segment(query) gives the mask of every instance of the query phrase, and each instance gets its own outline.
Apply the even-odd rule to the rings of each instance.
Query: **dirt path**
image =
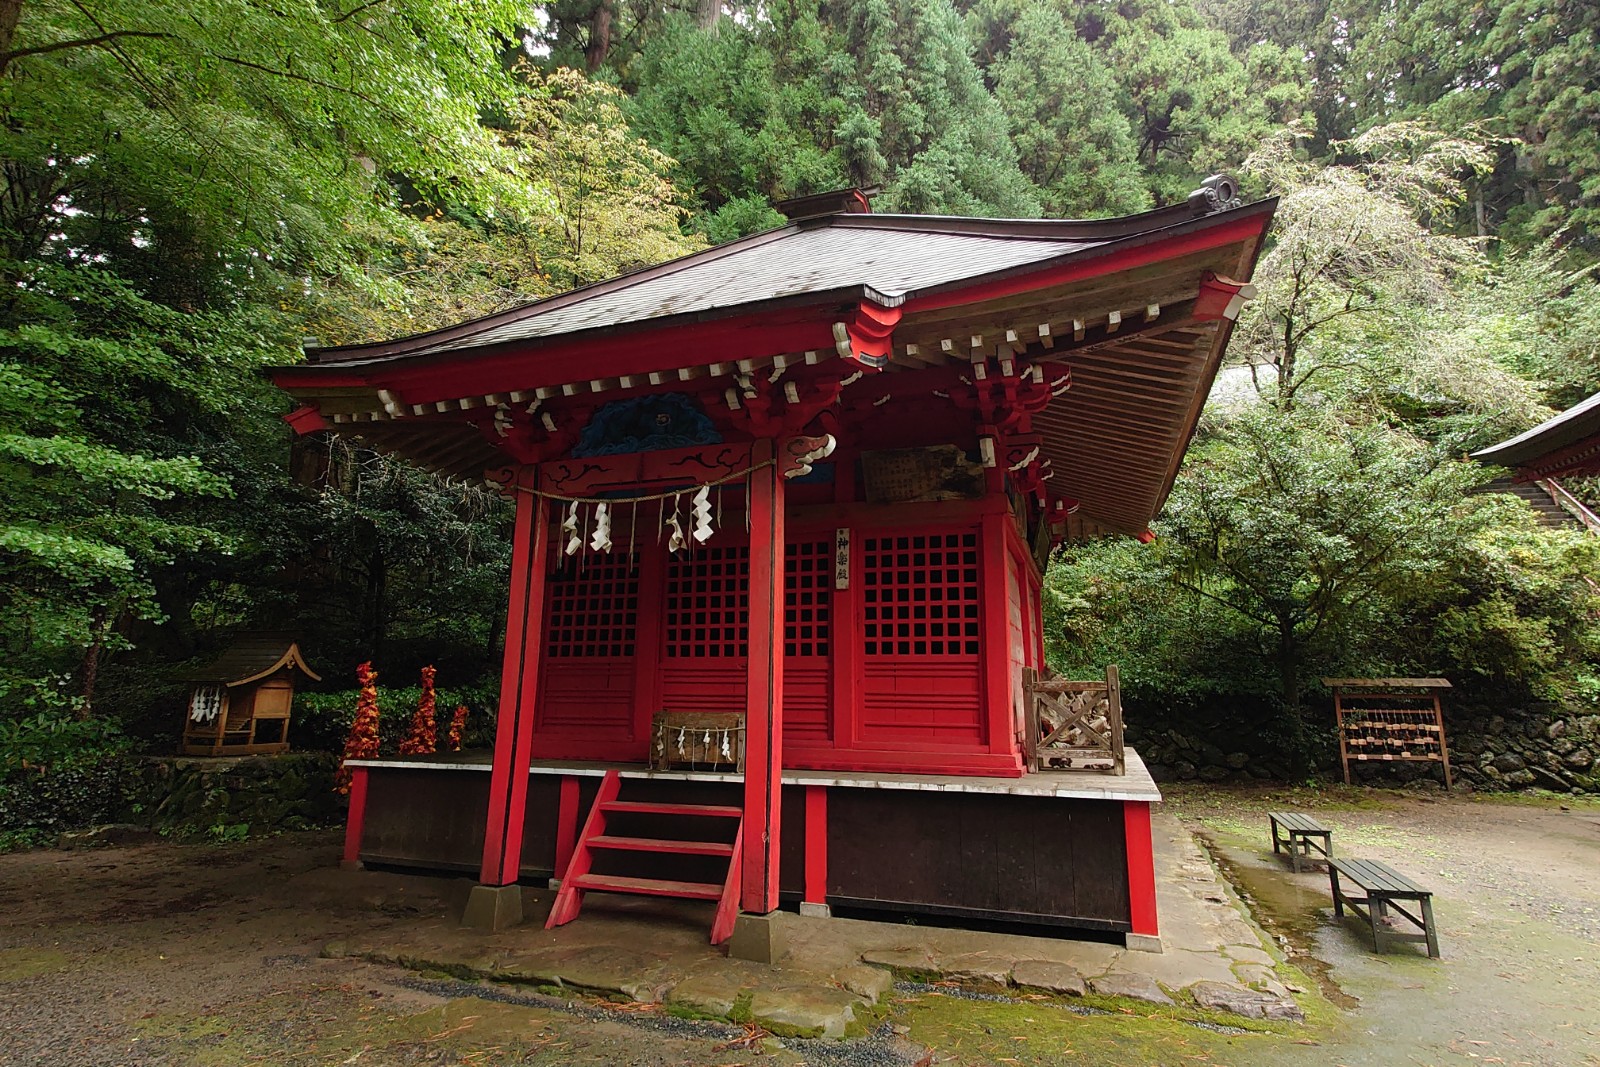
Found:
[[[302,834],[231,846],[157,844],[79,852],[38,851],[0,857],[0,1063],[25,1067],[272,1064],[674,1064],[729,1063],[728,1051],[716,1047],[733,1035],[661,1032],[553,1010],[426,992],[407,971],[317,957],[323,943],[358,931],[444,912],[464,885],[371,873],[371,893],[354,899],[341,888],[334,835]]]
[[[336,835],[300,834],[235,845],[150,845],[74,852],[46,851],[0,856],[0,1064],[54,1067],[85,1065],[538,1064],[873,1064],[879,1052],[863,1047],[842,1058],[740,1045],[738,1029],[666,1018],[641,1019],[625,1008],[588,1004],[576,1011],[475,994],[460,985],[347,959],[319,959],[324,943],[385,926],[440,920],[455,913],[469,882],[366,872],[356,881],[336,868]],[[1045,1011],[1039,1006],[903,996],[893,1016],[944,1063],[1263,1064],[1429,1065],[1474,1062],[1570,1067],[1600,1063],[1600,805],[1559,807],[1332,792],[1284,794],[1183,789],[1169,807],[1206,838],[1270,928],[1302,945],[1353,1009],[1325,1008],[1303,1044],[1245,1036],[1218,1038],[1177,1022],[1133,1018],[1103,1041],[1108,1021]],[[1332,925],[1323,874],[1292,875],[1269,855],[1263,812],[1279,805],[1310,811],[1334,827],[1340,851],[1387,861],[1437,889],[1445,960],[1369,953],[1355,927]]]

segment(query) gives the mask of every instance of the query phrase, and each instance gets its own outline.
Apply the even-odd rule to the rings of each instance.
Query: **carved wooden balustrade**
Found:
[[[1073,681],[1025,668],[1023,680],[1027,716],[1026,731],[1028,768],[1036,771],[1107,769],[1118,775],[1126,774],[1119,675],[1115,664],[1108,667],[1104,681]]]

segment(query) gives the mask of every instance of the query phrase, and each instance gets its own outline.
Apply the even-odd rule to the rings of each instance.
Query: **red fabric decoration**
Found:
[[[436,670],[431,664],[421,669],[422,684],[418,707],[412,719],[407,737],[400,743],[399,752],[403,755],[426,755],[434,753],[436,748],[436,699],[434,687]]]
[[[448,743],[451,751],[460,752],[468,713],[467,707],[463,704],[456,707],[448,732]]]
[[[336,777],[336,791],[342,794],[349,794],[352,772],[344,766],[347,760],[376,758],[379,754],[379,715],[376,685],[377,675],[370,662],[364,662],[357,667],[357,677],[360,688],[356,712]]]

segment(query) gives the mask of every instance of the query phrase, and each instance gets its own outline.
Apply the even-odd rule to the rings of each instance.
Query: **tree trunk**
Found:
[[[91,616],[90,641],[84,652],[81,665],[82,683],[80,694],[82,702],[76,713],[76,719],[87,720],[93,716],[93,704],[101,656],[109,624],[110,612],[102,603],[94,609]]]
[[[592,14],[588,46],[585,51],[586,70],[592,74],[606,61],[611,45],[614,0],[599,0]]]
[[[1295,770],[1298,774],[1310,768],[1306,748],[1305,724],[1301,704],[1301,690],[1300,667],[1294,636],[1294,625],[1292,621],[1279,621],[1278,662],[1283,703],[1287,720],[1288,734],[1291,750],[1289,754]]]
[[[15,36],[15,32],[20,20],[22,4],[20,0],[0,0],[0,55],[6,55],[10,53]],[[4,65],[0,65],[0,72],[4,72]]]
[[[722,5],[721,0],[697,0],[696,9],[696,22],[702,30],[712,32],[716,30],[722,14]]]

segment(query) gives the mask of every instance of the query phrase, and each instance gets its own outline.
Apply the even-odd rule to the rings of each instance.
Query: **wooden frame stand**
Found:
[[[1446,790],[1453,787],[1439,692],[1452,687],[1448,679],[1436,678],[1321,679],[1333,691],[1344,780],[1351,785],[1351,761],[1426,762],[1442,764]]]

